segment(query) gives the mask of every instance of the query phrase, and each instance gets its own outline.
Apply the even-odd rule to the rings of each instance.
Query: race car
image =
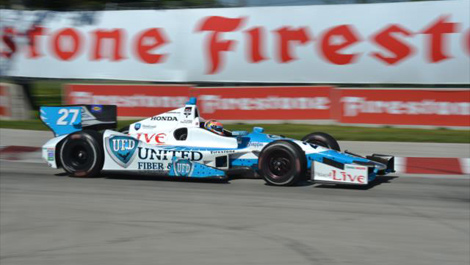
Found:
[[[42,155],[51,168],[62,168],[72,177],[93,177],[105,172],[141,173],[186,178],[212,178],[226,180],[235,174],[252,173],[261,177],[270,185],[281,186],[289,186],[308,181],[342,184],[367,185],[378,176],[394,172],[394,156],[374,154],[365,157],[348,152],[341,152],[338,142],[330,135],[320,132],[308,134],[301,140],[265,133],[262,127],[254,127],[251,132],[225,130],[219,122],[212,120],[206,120],[199,116],[196,98],[191,98],[184,107],[163,113],[137,122],[118,131],[114,130],[117,124],[116,105],[81,105],[40,108],[40,118],[56,135],[42,147]]]

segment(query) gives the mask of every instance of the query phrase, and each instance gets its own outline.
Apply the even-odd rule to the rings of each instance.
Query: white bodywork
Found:
[[[204,119],[197,117],[197,109],[195,105],[186,105],[185,107],[154,116],[130,125],[129,130],[129,135],[145,143],[154,145],[184,146],[218,148],[237,148],[238,144],[236,138],[221,136],[213,133],[203,128],[204,123]],[[187,139],[183,141],[175,138],[175,131],[182,128],[187,128],[188,132]]]
[[[337,183],[351,184],[368,185],[368,168],[364,166],[355,165],[351,164],[346,164],[344,170],[339,169],[326,164],[315,161],[314,160],[311,174],[312,180]]]
[[[50,167],[54,168],[58,168],[57,162],[56,159],[56,155],[61,150],[57,150],[57,144],[68,135],[61,135],[63,136],[56,137],[51,139],[44,144],[42,148],[42,156],[43,160],[45,160]]]

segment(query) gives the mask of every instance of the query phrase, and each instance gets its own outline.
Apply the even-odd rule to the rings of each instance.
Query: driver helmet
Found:
[[[210,120],[206,122],[205,123],[205,127],[206,129],[219,135],[223,135],[223,127],[222,123],[218,122],[215,120]]]

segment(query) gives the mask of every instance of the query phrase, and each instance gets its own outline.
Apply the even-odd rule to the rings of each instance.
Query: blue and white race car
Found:
[[[42,120],[56,135],[43,146],[42,155],[50,167],[63,169],[72,177],[92,177],[104,172],[119,172],[142,173],[172,177],[228,179],[231,175],[250,171],[260,176],[270,185],[284,186],[295,185],[300,182],[307,181],[347,184],[366,185],[375,179],[377,175],[383,175],[394,172],[394,157],[387,155],[373,155],[364,157],[348,152],[341,152],[337,141],[331,136],[325,133],[312,133],[299,140],[264,133],[263,128],[254,127],[252,131],[226,131],[217,122],[207,121],[200,117],[196,104],[196,98],[191,98],[184,107],[154,116],[132,124],[128,127],[117,131],[109,129],[116,127],[116,106],[106,105],[93,105],[50,107],[41,107],[40,111]]]

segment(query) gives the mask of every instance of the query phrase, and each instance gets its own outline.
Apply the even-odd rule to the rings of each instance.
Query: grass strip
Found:
[[[329,133],[339,140],[364,141],[382,141],[405,142],[425,142],[448,143],[470,143],[470,130],[430,129],[415,129],[401,128],[379,127],[361,127],[345,126],[323,125],[280,124],[228,124],[224,126],[229,130],[242,130],[251,131],[254,126],[264,127],[266,133],[281,135],[292,138],[299,139],[310,133],[319,131]],[[40,120],[29,120],[27,121],[0,121],[0,128],[5,128],[31,130],[49,130]],[[128,120],[126,121],[118,121],[118,129],[135,122]]]

